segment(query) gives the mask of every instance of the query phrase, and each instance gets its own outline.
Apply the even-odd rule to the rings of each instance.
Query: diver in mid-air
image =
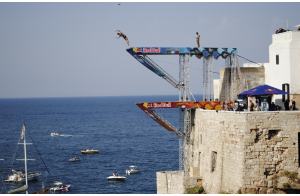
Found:
[[[118,37],[116,38],[118,38],[122,37],[126,42],[129,47],[129,42],[128,38],[124,33],[119,30],[116,30],[117,34]]]

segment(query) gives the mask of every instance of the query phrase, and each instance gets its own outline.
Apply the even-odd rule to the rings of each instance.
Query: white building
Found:
[[[256,86],[251,86],[251,80],[254,85],[255,81],[254,77],[257,77],[259,83],[263,82],[271,86],[281,89],[283,84],[288,84],[290,93],[290,99],[294,99],[299,106],[300,102],[300,75],[299,77],[300,69],[300,30],[289,31],[275,34],[272,35],[272,42],[269,47],[269,63],[263,63],[261,64],[264,69],[264,76],[261,75],[260,71],[256,70],[257,74],[253,72],[251,73],[249,78],[248,69],[252,67],[255,68],[260,68],[255,64],[246,64],[240,69],[244,72],[246,79],[246,83],[249,84],[247,90]],[[214,80],[214,99],[219,98],[221,84],[221,80],[217,79],[218,80]],[[281,95],[273,96],[277,104],[282,105]],[[263,76],[264,80],[261,80]],[[220,77],[222,78],[222,73]]]
[[[282,89],[282,84],[289,84],[290,90],[291,98],[296,100],[297,103],[300,103],[300,79],[299,75],[300,71],[300,30],[290,31],[272,35],[272,42],[269,48],[269,63],[264,63],[265,69],[265,80],[266,84],[273,86],[277,88]],[[280,95],[275,98],[280,99]]]

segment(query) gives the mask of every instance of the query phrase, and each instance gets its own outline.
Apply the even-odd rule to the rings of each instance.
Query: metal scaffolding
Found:
[[[226,59],[236,52],[236,48],[200,48],[178,47],[136,47],[127,49],[130,54],[142,64],[157,75],[163,78],[179,91],[179,102],[157,103],[157,106],[149,106],[146,103],[136,104],[153,119],[169,131],[174,131],[179,137],[179,169],[184,170],[185,161],[184,148],[185,144],[189,144],[190,140],[190,135],[192,127],[191,122],[191,112],[192,108],[200,108],[209,106],[209,108],[215,109],[217,105],[211,106],[205,102],[195,102],[191,103],[190,78],[190,74],[189,57],[193,55],[200,59],[203,58],[203,98],[208,100],[213,98],[212,88],[213,72],[213,59],[217,59],[220,57]],[[178,81],[164,70],[164,69],[147,56],[150,55],[179,55],[179,77]],[[158,108],[171,108],[173,107],[179,107],[179,123],[180,127],[177,129],[167,121],[160,117],[153,109]]]

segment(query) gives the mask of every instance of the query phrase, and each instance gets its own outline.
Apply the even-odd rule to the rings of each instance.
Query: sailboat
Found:
[[[19,141],[18,145],[19,144],[23,145],[24,151],[24,159],[18,159],[20,160],[24,160],[24,173],[19,171],[12,174],[13,177],[10,176],[8,176],[12,178],[14,177],[17,179],[21,178],[20,179],[22,180],[17,180],[17,182],[20,181],[25,181],[25,185],[22,186],[18,188],[8,191],[9,194],[26,192],[27,195],[28,193],[28,179],[27,162],[29,160],[34,160],[32,159],[28,159],[27,156],[27,151],[26,146],[30,144],[31,143],[26,143],[26,139],[25,134],[26,130],[24,122],[21,129],[20,143]],[[31,173],[30,176],[32,176],[33,175],[35,177],[40,175],[40,173]],[[22,139],[24,141],[21,143]]]
[[[25,182],[25,173],[22,171],[12,169],[12,174],[8,176],[6,180],[3,181],[8,182],[12,182],[16,183],[21,182]],[[27,176],[28,181],[33,181],[38,179],[38,177],[42,174],[38,172],[29,172],[28,171]]]

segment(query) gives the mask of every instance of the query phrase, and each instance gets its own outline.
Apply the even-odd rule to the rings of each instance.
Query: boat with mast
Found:
[[[24,193],[28,194],[28,182],[33,180],[37,180],[40,175],[41,177],[41,172],[28,172],[27,161],[32,160],[36,160],[34,159],[29,159],[27,156],[27,145],[30,145],[34,143],[28,143],[26,141],[26,128],[24,123],[23,122],[21,129],[21,135],[18,143],[19,145],[23,145],[24,157],[23,159],[15,159],[24,161],[24,170],[13,170],[12,168],[12,175],[8,176],[7,180],[3,180],[6,182],[19,182],[25,184],[19,187],[8,191],[7,193],[11,194],[20,193]],[[52,193],[57,192],[68,192],[71,185],[69,184],[65,184],[59,181],[60,182],[56,181],[53,185],[49,187],[45,187],[43,181],[42,185],[42,189],[39,190],[33,193],[35,193],[42,194],[52,192]],[[45,167],[45,169],[50,175],[50,172],[44,161],[42,157],[40,156],[40,158]],[[38,154],[41,155],[35,145],[33,145],[35,148]],[[33,142],[33,138],[29,136],[32,141]]]
[[[12,169],[12,174],[8,176],[6,180],[3,181],[8,182],[12,182],[16,183],[21,182],[25,182],[25,174],[24,172],[20,170],[16,170]],[[38,177],[42,174],[38,172],[29,172],[28,171],[27,176],[28,181],[33,181],[38,179]]]
[[[21,132],[20,139],[18,143],[19,144],[23,145],[24,159],[16,159],[24,161],[24,173],[21,171],[15,171],[11,176],[10,175],[6,181],[9,182],[15,181],[16,182],[24,182],[26,183],[22,186],[18,188],[10,190],[6,193],[12,194],[15,193],[19,193],[26,192],[27,195],[28,193],[28,182],[29,178],[28,178],[30,175],[30,179],[33,178],[35,178],[41,175],[40,173],[35,173],[33,172],[28,176],[27,160],[35,160],[33,159],[28,159],[27,156],[27,145],[29,145],[32,143],[27,143],[26,140],[26,128],[24,123],[23,123],[21,128]],[[9,180],[11,181],[8,181]]]

